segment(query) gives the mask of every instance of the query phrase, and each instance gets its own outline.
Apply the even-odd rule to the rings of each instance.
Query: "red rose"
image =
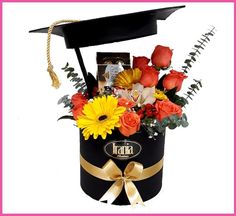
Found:
[[[144,56],[137,57],[133,56],[133,68],[139,68],[140,70],[144,67],[147,66],[150,61],[150,59]]]
[[[140,128],[140,119],[139,115],[138,115],[134,112],[129,112],[127,111],[121,116],[120,121],[121,126],[119,128],[120,133],[127,137],[136,133]]]
[[[173,70],[171,70],[169,74],[166,75],[163,81],[163,85],[165,89],[170,90],[176,87],[177,88],[176,90],[177,92],[181,89],[183,80],[187,78],[187,77],[184,73]]]
[[[147,66],[142,69],[142,74],[141,78],[139,82],[145,87],[151,87],[156,86],[157,82],[158,84],[158,79],[159,71],[157,71],[154,67],[150,66]]]
[[[166,68],[170,66],[171,62],[172,54],[172,50],[168,47],[163,46],[159,45],[157,46],[156,46],[152,54],[151,58],[152,64],[160,68]]]
[[[168,117],[172,115],[178,115],[180,118],[182,115],[182,108],[179,106],[175,104],[168,100],[164,100],[162,101],[157,101],[155,105],[155,107],[157,110],[156,118],[160,121],[166,117]]]
[[[121,106],[128,108],[131,108],[135,106],[135,103],[134,102],[122,97],[123,98],[118,98],[118,105]]]
[[[87,104],[88,100],[80,93],[77,93],[73,95],[71,99],[71,101],[73,105],[73,106],[72,110],[71,110],[75,120],[77,120],[78,116],[82,114],[82,111],[85,104]]]

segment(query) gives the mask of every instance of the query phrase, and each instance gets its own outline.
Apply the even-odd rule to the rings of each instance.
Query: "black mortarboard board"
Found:
[[[76,52],[87,86],[89,89],[87,78],[87,74],[82,58],[79,48],[84,47],[109,43],[122,41],[132,39],[153,35],[157,33],[157,20],[164,20],[170,15],[177,10],[186,6],[178,6],[174,7],[171,7],[151,10],[119,15],[99,18],[96,19],[86,20],[55,26],[52,31],[52,34],[58,35],[64,37],[67,48],[74,48]],[[42,28],[40,29],[29,31],[35,33],[48,33],[48,28]]]
[[[177,10],[186,6],[178,6],[174,7],[164,8],[133,13],[119,15],[99,18],[95,19],[87,20],[83,20],[79,22],[66,24],[55,26],[52,33],[56,35],[63,36],[65,40],[67,48],[73,48],[84,47],[103,44],[122,41],[132,39],[153,35],[157,33],[157,27],[156,20],[164,20],[170,15]],[[29,31],[32,32],[47,33],[49,28],[42,28],[40,29]]]

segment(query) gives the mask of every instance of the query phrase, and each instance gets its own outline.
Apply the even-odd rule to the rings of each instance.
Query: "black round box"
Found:
[[[106,139],[104,140],[100,137],[96,140],[91,137],[89,140],[85,140],[81,132],[80,135],[80,149],[81,155],[85,160],[94,165],[100,168],[111,158],[119,168],[123,172],[125,168],[130,161],[134,161],[143,164],[144,168],[150,167],[162,159],[164,155],[164,148],[165,134],[158,134],[155,139],[149,138],[147,133],[142,128],[139,132],[129,137],[125,137],[117,130],[113,131],[112,135],[108,135]],[[88,173],[81,167],[81,186],[84,192],[88,195],[94,199],[99,200],[106,192],[111,186],[114,182],[102,180],[93,176]],[[160,171],[151,177],[144,180],[138,181],[133,182],[137,188],[144,202],[152,198],[157,195],[161,188],[162,184],[162,177],[163,167]],[[110,145],[109,143],[121,143],[123,142],[134,143],[141,146],[140,152],[136,151],[138,155],[135,155],[131,158],[125,159],[117,157],[117,155],[109,155],[109,152],[107,152],[105,146]],[[130,205],[126,194],[124,188],[120,194],[112,204],[119,205]]]

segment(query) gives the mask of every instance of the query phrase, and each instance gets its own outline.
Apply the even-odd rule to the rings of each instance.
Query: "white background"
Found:
[[[29,30],[47,26],[57,20],[70,18],[77,19],[85,19],[178,5],[178,3],[3,3],[3,10],[3,144],[3,213],[233,213],[233,66],[233,3],[187,3],[185,8],[175,12],[165,21],[158,21],[158,35],[135,40],[81,49],[88,70],[96,74],[96,63],[95,56],[97,51],[127,51],[136,56],[143,55],[150,56],[155,45],[159,44],[166,45],[174,49],[172,64],[175,69],[179,69],[196,41],[213,24],[217,29],[217,33],[193,67],[189,74],[190,78],[185,81],[183,91],[191,84],[192,78],[202,78],[204,87],[195,97],[186,110],[190,124],[186,129],[179,128],[173,131],[167,131],[165,153],[163,184],[162,190],[156,197],[145,203],[146,207],[121,207],[104,204],[94,200],[84,194],[80,187],[79,154],[79,136],[78,129],[68,120],[57,122],[57,118],[68,112],[57,104],[57,99],[66,94],[72,94],[74,90],[60,68],[64,66],[67,61],[79,71],[78,63],[73,50],[66,50],[63,38],[52,36],[52,61],[62,83],[61,89],[57,90],[53,89],[46,69],[46,34],[28,34]]]

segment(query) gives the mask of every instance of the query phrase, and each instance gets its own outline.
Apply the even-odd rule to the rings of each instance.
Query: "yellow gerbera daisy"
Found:
[[[132,89],[132,85],[138,83],[140,79],[142,74],[141,70],[137,68],[133,69],[128,69],[123,71],[119,73],[118,74],[116,77],[113,85],[117,87],[119,87],[127,89]]]
[[[116,127],[120,127],[119,118],[124,112],[127,108],[120,106],[118,106],[118,99],[112,96],[104,96],[96,98],[92,101],[87,103],[83,108],[83,115],[79,116],[77,122],[78,127],[84,130],[82,132],[85,139],[86,140],[90,139],[89,138],[92,134],[94,139],[97,139],[99,135],[104,139],[106,139],[107,133],[111,134],[113,129]]]
[[[158,99],[159,100],[168,100],[168,98],[163,91],[156,89],[156,92],[154,93],[154,97]]]

